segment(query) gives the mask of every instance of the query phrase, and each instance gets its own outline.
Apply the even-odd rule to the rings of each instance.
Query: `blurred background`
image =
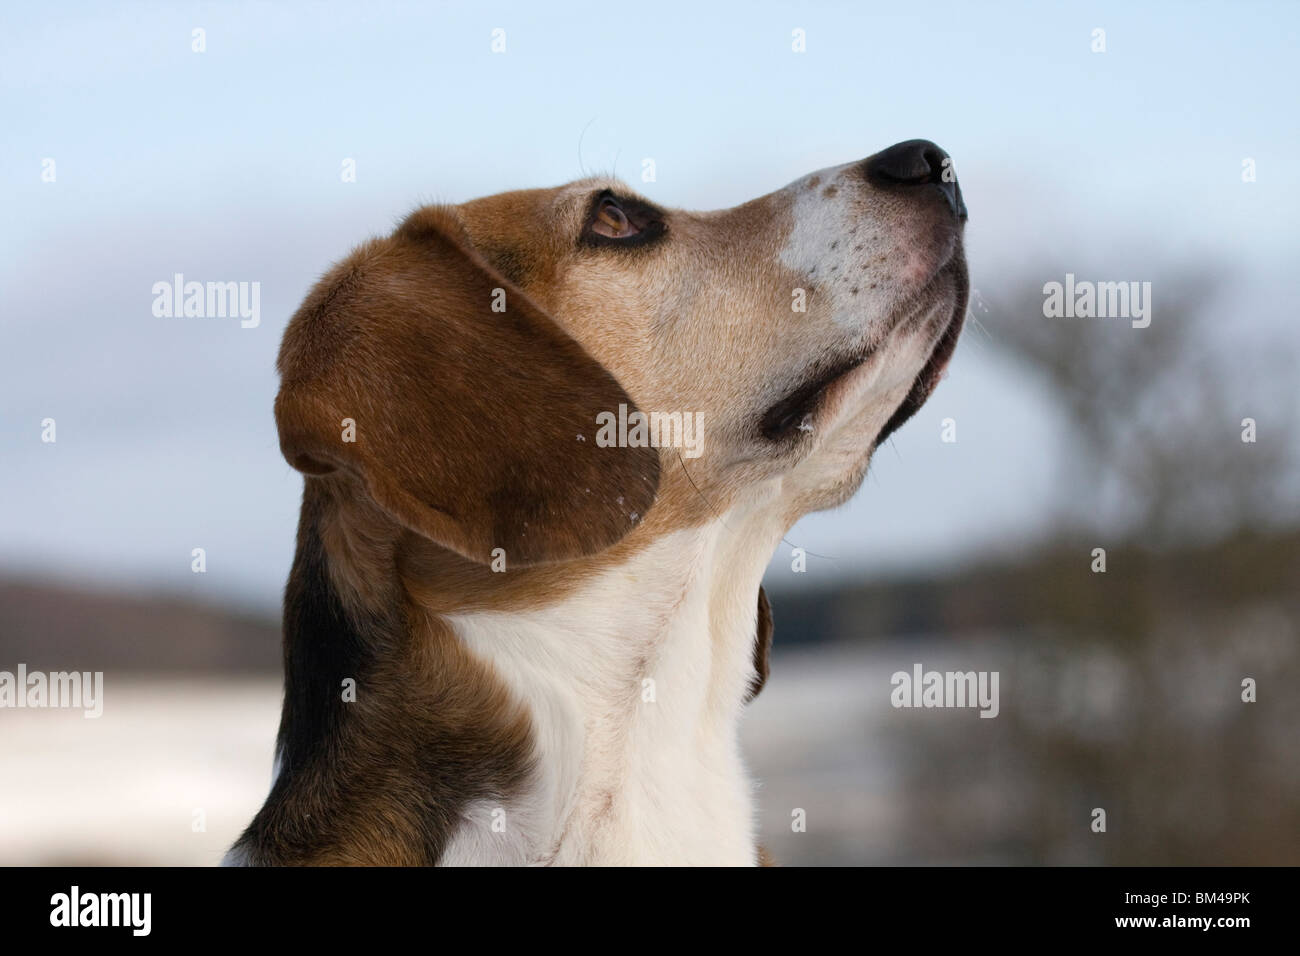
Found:
[[[0,669],[104,671],[104,716],[87,721],[79,711],[0,709],[0,863],[214,863],[266,796],[279,703],[278,601],[291,558],[301,481],[279,455],[271,413],[278,336],[303,295],[329,264],[418,205],[614,172],[660,204],[723,208],[907,138],[932,138],[952,154],[970,211],[971,316],[949,375],[923,410],[879,451],[853,503],[795,526],[767,574],[777,629],[773,676],[746,718],[746,750],[759,781],[762,838],[783,864],[1300,864],[1300,323],[1295,303],[1300,167],[1296,54],[1300,9],[1288,3],[839,4],[246,4],[6,5],[0,15],[0,191]],[[891,673],[925,669],[999,672],[1001,715],[890,707]],[[262,320],[156,318],[151,287],[178,273],[199,281],[260,282]],[[1151,283],[1151,323],[1044,316],[1044,285],[1066,278]],[[1096,807],[1107,810],[1107,832],[1090,829]],[[1256,681],[1257,701],[1242,702],[1243,679]]]

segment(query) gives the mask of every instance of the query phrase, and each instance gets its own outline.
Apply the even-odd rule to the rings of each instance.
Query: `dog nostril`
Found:
[[[921,186],[932,184],[938,186],[954,215],[965,218],[966,212],[948,154],[931,141],[918,139],[898,143],[866,159],[862,165],[864,176],[871,185],[882,188]]]
[[[948,155],[935,145],[931,144],[923,153],[923,157],[930,170],[930,177],[925,181],[930,182],[940,182],[944,168],[944,160],[948,159]]]

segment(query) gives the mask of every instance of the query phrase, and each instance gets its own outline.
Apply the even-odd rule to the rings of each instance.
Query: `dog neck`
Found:
[[[269,799],[234,852],[249,862],[429,863],[640,863],[747,864],[756,862],[750,791],[738,748],[739,720],[752,680],[759,579],[783,529],[773,513],[756,505],[738,506],[707,524],[674,531],[603,567],[579,569],[558,600],[525,599],[514,583],[501,595],[464,599],[460,568],[449,573],[463,599],[449,604],[448,589],[429,580],[435,561],[402,558],[401,535],[365,535],[331,511],[330,496],[304,495],[298,552],[285,601],[286,692],[278,749],[280,771]]]
[[[739,721],[752,678],[758,590],[767,551],[753,545],[761,530],[735,510],[722,519],[661,538],[648,549],[598,575],[557,604],[524,613],[479,612],[449,617],[452,629],[476,657],[489,663],[527,708],[538,746],[536,774],[522,799],[476,806],[447,853],[448,862],[494,862],[750,864],[756,861],[749,787],[738,748]]]

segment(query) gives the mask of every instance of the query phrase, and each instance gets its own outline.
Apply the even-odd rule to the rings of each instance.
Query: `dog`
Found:
[[[801,515],[845,503],[862,482],[873,450],[924,403],[947,366],[967,312],[968,280],[962,242],[967,211],[948,156],[931,142],[912,139],[864,159],[812,173],[773,193],[724,211],[696,213],[663,208],[609,178],[416,209],[387,237],[369,240],[322,277],[287,325],[277,363],[282,382],[274,408],[283,456],[305,476],[297,548],[284,599],[284,696],[273,785],[266,802],[226,857],[231,865],[593,864],[750,865],[770,862],[756,841],[752,790],[737,740],[743,708],[767,678],[773,616],[759,581],[782,536]]]

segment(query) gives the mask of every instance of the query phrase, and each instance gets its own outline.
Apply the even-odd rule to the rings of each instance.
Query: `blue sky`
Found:
[[[592,171],[615,172],[661,203],[692,208],[729,207],[804,174],[921,135],[952,153],[972,215],[967,237],[975,287],[989,294],[1041,260],[1137,278],[1167,262],[1212,261],[1232,274],[1240,295],[1231,331],[1297,337],[1292,291],[1300,174],[1296,52],[1300,6],[1280,3],[702,4],[243,4],[7,5],[0,17],[0,200],[0,569],[165,588],[266,605],[276,602],[290,556],[300,480],[278,455],[271,413],[277,336],[304,293],[330,262],[419,203],[566,181]],[[940,565],[1013,544],[1040,525],[1053,500],[1051,450],[1060,433],[1033,386],[972,329],[933,401],[882,451],[862,492],[845,510],[806,519],[788,539],[837,560],[810,564],[809,574]],[[178,271],[198,278],[260,281],[262,325],[153,318],[150,287]],[[961,426],[957,445],[940,444],[938,421],[954,415]],[[190,548],[207,548],[209,574],[190,574]],[[58,421],[58,443],[40,443],[42,418]],[[639,182],[642,158],[655,159],[657,182]],[[1258,182],[1241,183],[1242,158],[1255,159]],[[356,159],[357,182],[339,181],[343,159]],[[206,52],[191,52],[192,28],[206,30]],[[1106,53],[1090,52],[1095,27],[1106,30]],[[505,30],[506,53],[491,53],[492,29]],[[793,29],[806,30],[807,52],[791,52]],[[56,160],[56,182],[41,182],[43,159]]]

